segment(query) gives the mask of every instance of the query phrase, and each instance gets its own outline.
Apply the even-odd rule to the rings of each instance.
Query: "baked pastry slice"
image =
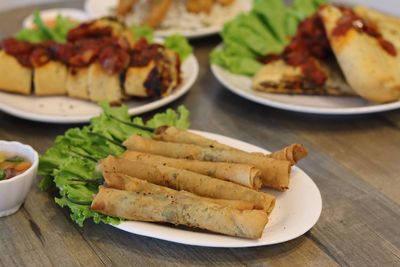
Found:
[[[4,50],[0,50],[0,90],[15,93],[23,94],[27,95],[31,93],[32,73],[32,69],[21,65],[15,57],[6,53]]]
[[[180,82],[180,63],[179,56],[174,52],[156,44],[148,44],[144,41],[138,44],[131,54],[131,60],[125,76],[124,86],[125,94],[129,96],[142,97],[159,97],[168,95],[177,87]]]
[[[89,68],[87,67],[77,68],[79,67],[71,67],[68,71],[67,76],[67,80],[66,85],[68,96],[85,100],[89,100]]]
[[[100,64],[96,62],[92,64],[89,68],[88,73],[88,85],[89,99],[94,102],[101,101],[107,101],[113,103],[120,103],[122,100],[122,91],[120,85],[120,76],[118,73],[114,74],[109,74],[102,68]]]
[[[52,95],[65,95],[67,92],[67,81],[68,69],[63,63],[55,61],[50,61],[45,64],[41,66],[34,68],[34,77],[33,81],[34,85],[34,93],[39,96]]]

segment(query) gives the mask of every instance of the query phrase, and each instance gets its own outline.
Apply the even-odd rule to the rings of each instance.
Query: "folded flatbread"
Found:
[[[336,62],[333,61],[329,64],[319,61],[318,61],[318,69],[326,75],[327,79],[322,85],[316,85],[308,82],[300,67],[290,65],[282,60],[277,60],[263,66],[255,75],[253,81],[253,88],[257,91],[269,93],[305,95],[319,95],[342,96],[351,96],[356,94],[347,83],[343,75]]]
[[[400,64],[398,51],[391,41],[392,39],[390,35],[383,36],[380,30],[379,24],[372,23],[368,20],[368,16],[364,19],[351,10],[346,8],[327,5],[322,8],[319,13],[320,14],[331,46],[337,60],[349,84],[355,92],[364,98],[374,102],[384,103],[400,99]],[[399,28],[400,24],[398,20],[389,19],[385,20],[381,18],[381,24],[387,24]],[[360,14],[370,13],[364,9]],[[377,17],[373,15],[369,17]]]

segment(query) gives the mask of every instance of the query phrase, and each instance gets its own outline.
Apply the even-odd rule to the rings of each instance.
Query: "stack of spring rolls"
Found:
[[[289,178],[292,165],[307,155],[307,151],[302,145],[294,144],[271,154],[253,153],[245,152],[190,132],[167,126],[156,129],[152,140],[134,134],[123,143],[128,150],[119,157],[109,156],[100,163],[106,186],[102,186],[92,202],[92,210],[108,215],[133,220],[153,222],[162,222],[199,228],[218,233],[245,238],[256,239],[260,238],[268,221],[268,217],[275,205],[275,197],[260,190],[263,186],[283,191],[289,188]]]

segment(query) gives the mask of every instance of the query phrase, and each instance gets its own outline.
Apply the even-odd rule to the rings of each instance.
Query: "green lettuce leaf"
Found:
[[[68,18],[57,15],[54,28],[48,27],[41,18],[39,10],[36,10],[33,15],[33,23],[35,27],[34,29],[23,29],[16,33],[15,37],[17,40],[30,42],[33,43],[39,43],[45,41],[52,40],[56,42],[62,43],[66,42],[66,38],[69,30],[75,27],[77,23],[72,21]]]
[[[139,40],[140,38],[144,38],[150,43],[152,43],[154,40],[154,29],[150,27],[146,26],[136,26],[136,25],[131,27],[132,32],[135,40]]]
[[[181,35],[177,34],[175,34],[168,36],[165,40],[164,45],[165,47],[174,51],[180,56],[181,61],[184,61],[193,51],[193,49],[186,38]]]
[[[325,0],[295,0],[291,6],[284,4],[283,0],[254,0],[252,9],[248,13],[239,15],[231,21],[226,23],[221,34],[223,41],[223,48],[219,47],[213,50],[210,56],[211,63],[218,65],[236,74],[252,76],[263,66],[258,62],[257,58],[270,54],[277,54],[281,53],[290,40],[291,37],[296,34],[299,22],[316,11],[319,6],[327,1]]]
[[[170,125],[184,129],[189,128],[189,111],[183,106],[178,107],[177,111],[169,109],[162,113],[158,113],[145,123],[141,117],[130,119],[127,106],[113,107],[103,101],[100,105],[104,111],[97,117],[92,119],[90,125],[82,128],[71,128],[63,135],[56,138],[54,146],[47,150],[45,154],[40,156],[39,173],[43,177],[38,186],[44,191],[55,186],[59,191],[59,196],[54,200],[58,205],[69,208],[71,217],[78,225],[82,226],[85,220],[91,218],[97,223],[102,222],[110,224],[118,224],[122,219],[103,215],[90,210],[90,206],[94,196],[98,191],[98,187],[103,184],[103,178],[97,168],[98,161],[110,155],[118,155],[126,151],[121,143],[132,134],[141,134],[146,137],[151,137],[154,128],[164,125]]]

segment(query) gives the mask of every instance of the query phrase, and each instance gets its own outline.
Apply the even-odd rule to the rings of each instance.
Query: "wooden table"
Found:
[[[307,115],[277,110],[250,102],[225,90],[211,74],[208,63],[208,56],[211,50],[220,41],[217,36],[192,42],[201,67],[198,79],[191,92],[169,106],[187,105],[191,112],[192,128],[229,136],[273,150],[294,142],[302,143],[310,149],[310,156],[300,163],[300,167],[311,176],[321,191],[323,202],[323,211],[318,223],[304,235],[286,243],[270,246],[239,249],[222,249],[188,246],[130,234],[104,224],[97,225],[88,221],[82,229],[71,221],[68,212],[56,205],[50,195],[39,191],[36,186],[32,188],[22,208],[14,215],[0,219],[0,266],[207,266],[265,266],[400,266],[400,111],[364,116],[346,116],[342,117]],[[74,125],[56,125],[26,121],[0,112],[0,139],[14,140],[29,144],[42,153],[51,146],[55,137]],[[0,14],[0,35],[4,37],[18,30],[22,18],[32,12],[34,8],[25,8]],[[70,1],[62,6],[81,7],[81,1]]]

